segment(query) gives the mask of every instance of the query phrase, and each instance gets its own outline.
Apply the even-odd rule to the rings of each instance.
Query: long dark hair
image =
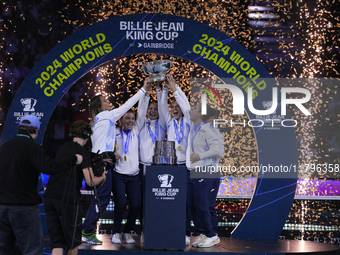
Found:
[[[98,95],[94,96],[91,100],[90,104],[90,108],[91,122],[92,122],[97,114],[101,112],[101,110],[100,110],[102,105],[101,104],[101,99],[102,95]]]

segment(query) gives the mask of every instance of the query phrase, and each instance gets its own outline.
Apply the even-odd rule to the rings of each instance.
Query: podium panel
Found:
[[[146,167],[144,198],[144,249],[185,249],[186,219],[186,200],[187,170],[185,166],[154,165]]]

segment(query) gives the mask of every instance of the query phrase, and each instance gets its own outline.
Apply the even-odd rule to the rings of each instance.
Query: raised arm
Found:
[[[190,116],[190,105],[187,98],[180,88],[180,87],[176,85],[176,91],[173,93],[176,100],[182,111],[184,115],[185,116]],[[183,93],[184,95],[184,97],[180,94]]]
[[[164,130],[166,130],[166,121],[165,116],[163,116],[161,107],[160,107],[163,97],[167,97],[167,95],[164,95],[161,90],[160,85],[159,87],[160,83],[158,82],[156,82],[156,91],[158,106],[159,119],[159,123]]]
[[[168,122],[171,120],[171,115],[169,109],[168,102],[167,104],[168,93],[168,89],[165,85],[162,92],[161,98],[159,101],[159,116],[162,116],[162,120],[164,120],[164,126],[166,127]]]
[[[109,111],[110,120],[111,119],[115,122],[119,119],[131,108],[138,102],[138,100],[144,96],[145,92],[150,85],[148,83],[144,83],[144,86],[133,96],[122,105],[119,108]]]
[[[184,115],[185,116],[190,116],[190,105],[187,98],[178,85],[176,85],[176,82],[172,75],[168,75],[166,76],[167,80],[167,85],[173,92],[173,94]]]
[[[150,98],[151,91],[151,87],[148,87],[148,89],[143,97],[139,100],[137,112],[137,116],[136,125],[138,129],[139,132],[141,128],[142,128],[145,121],[147,111]],[[148,82],[149,82],[149,78],[144,81],[144,84]]]
[[[186,108],[187,106],[190,111],[190,105],[188,99],[186,95],[180,88],[176,83],[176,90],[182,98],[184,102],[185,101],[187,104]]]

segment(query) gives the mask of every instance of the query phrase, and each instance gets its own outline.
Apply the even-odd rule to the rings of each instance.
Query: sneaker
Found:
[[[144,244],[144,234],[145,233],[141,232],[140,243],[143,244]]]
[[[190,244],[190,237],[188,236],[186,236],[185,239],[186,246],[189,246]]]
[[[218,236],[216,235],[212,237],[207,237],[204,239],[199,243],[198,242],[198,247],[202,248],[211,247],[221,242],[220,241],[220,240]]]
[[[206,236],[204,234],[200,234],[197,239],[192,245],[192,247],[198,247],[198,245]]]
[[[135,241],[130,233],[122,233],[122,234],[121,236],[124,241],[129,244],[134,244],[135,242]]]
[[[85,233],[83,229],[82,231],[82,241],[87,243],[90,244],[97,245],[101,245],[102,243],[102,241],[98,239],[97,238],[94,231],[90,233]]]
[[[110,240],[111,238],[111,243],[116,244],[121,244],[121,242],[120,238],[119,233],[114,233],[116,234],[111,235]]]

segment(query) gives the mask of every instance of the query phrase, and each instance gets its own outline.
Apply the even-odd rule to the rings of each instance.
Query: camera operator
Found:
[[[18,129],[18,133],[15,137],[4,143],[0,147],[0,227],[0,254],[5,255],[10,254],[17,240],[23,255],[43,255],[43,233],[38,204],[42,204],[42,199],[37,191],[38,180],[41,172],[50,175],[60,173],[60,169],[69,169],[76,164],[81,164],[83,157],[78,154],[71,154],[61,160],[53,160],[46,156],[44,149],[40,146],[35,141],[39,133],[40,123],[38,117],[31,115],[25,115],[21,120]]]
[[[56,159],[67,157],[75,153],[79,154],[83,156],[83,161],[80,166],[70,168],[66,171],[61,171],[60,174],[50,177],[48,183],[44,196],[45,200],[45,208],[47,220],[47,227],[51,242],[52,255],[62,255],[65,247],[71,252],[70,254],[74,255],[78,253],[78,247],[81,243],[81,230],[82,232],[81,219],[79,216],[79,207],[81,196],[80,190],[82,186],[82,180],[85,178],[87,185],[91,186],[103,184],[106,178],[105,171],[100,177],[94,176],[91,166],[91,158],[90,154],[84,147],[92,132],[89,124],[83,121],[76,121],[71,126],[70,130],[73,140],[64,144],[57,152]]]

